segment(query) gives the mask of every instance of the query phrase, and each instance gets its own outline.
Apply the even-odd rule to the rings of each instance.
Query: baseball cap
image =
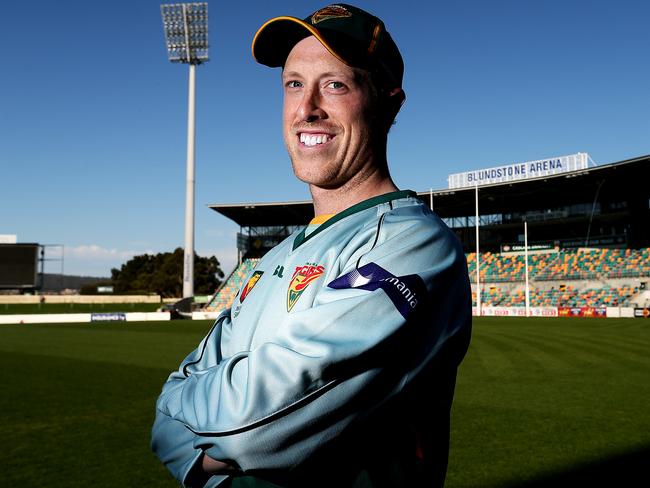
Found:
[[[253,40],[252,47],[253,56],[259,63],[272,67],[283,67],[290,52],[299,41],[311,35],[315,36],[330,53],[347,65],[361,68],[376,72],[380,78],[380,83],[386,88],[402,88],[404,65],[400,52],[381,19],[359,8],[345,4],[333,4],[320,9],[304,19],[286,16],[272,18],[260,27]]]

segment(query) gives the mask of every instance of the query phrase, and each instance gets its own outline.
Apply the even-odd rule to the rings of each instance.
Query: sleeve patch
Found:
[[[353,288],[373,291],[379,288],[383,289],[401,315],[406,318],[415,311],[426,295],[426,287],[424,282],[418,274],[397,277],[375,263],[369,263],[337,278],[328,284],[328,287],[335,289],[349,289]]]

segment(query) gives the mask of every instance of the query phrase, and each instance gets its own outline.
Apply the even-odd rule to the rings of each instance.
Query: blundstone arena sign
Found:
[[[589,157],[587,153],[577,153],[577,154],[527,162],[517,163],[484,169],[448,175],[448,189],[454,189],[472,187],[490,184],[501,183],[554,175],[588,168]]]

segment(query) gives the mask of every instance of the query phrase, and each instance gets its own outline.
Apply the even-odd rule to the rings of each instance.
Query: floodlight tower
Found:
[[[169,60],[173,62],[185,63],[189,65],[188,129],[187,142],[187,161],[185,227],[184,269],[183,274],[183,298],[194,296],[194,197],[195,179],[194,174],[195,158],[195,66],[208,60],[208,2],[197,3],[167,4],[161,5],[161,11]]]

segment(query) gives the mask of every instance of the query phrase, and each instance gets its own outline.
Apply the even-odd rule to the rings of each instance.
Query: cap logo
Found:
[[[338,5],[330,5],[319,10],[312,15],[311,20],[312,24],[314,25],[326,20],[341,18],[352,17],[352,13],[343,7]]]

